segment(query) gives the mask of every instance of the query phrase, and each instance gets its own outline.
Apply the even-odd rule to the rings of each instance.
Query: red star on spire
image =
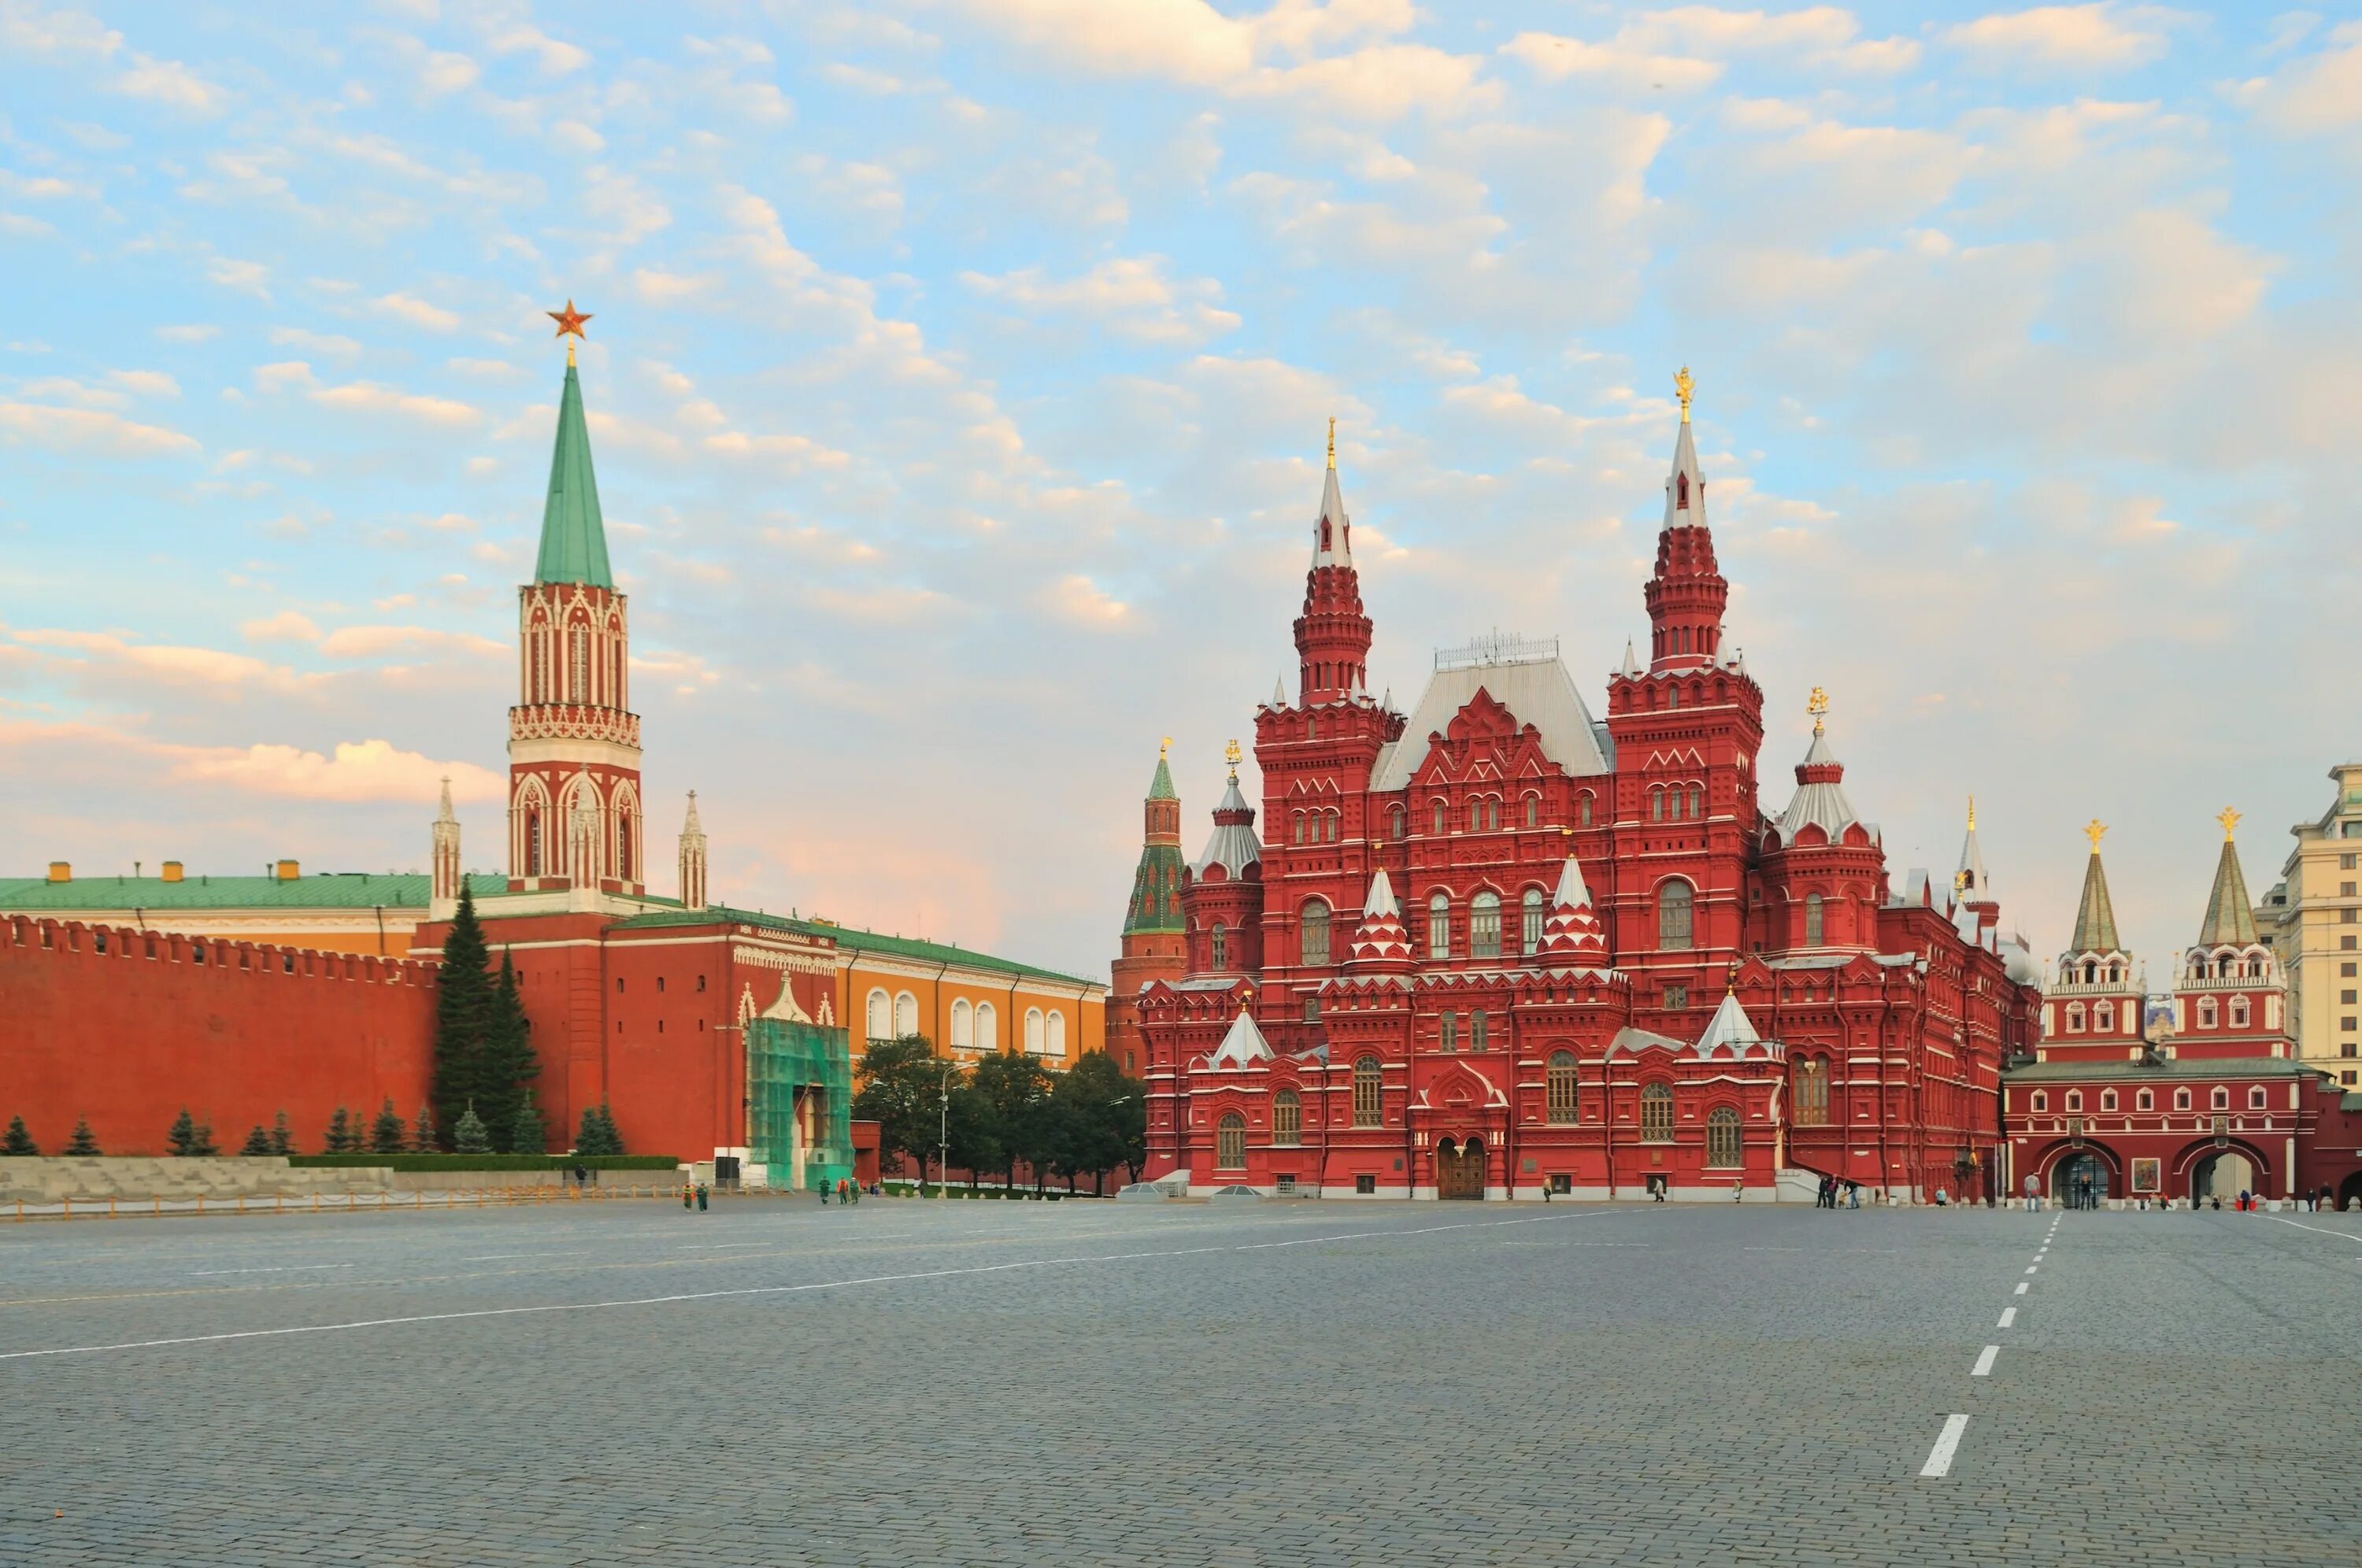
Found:
[[[569,297],[563,311],[544,313],[557,323],[557,336],[563,337],[570,335],[578,338],[584,338],[583,325],[594,317],[590,314],[578,312]]]

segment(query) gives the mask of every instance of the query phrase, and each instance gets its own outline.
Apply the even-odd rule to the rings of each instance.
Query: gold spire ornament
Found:
[[[1829,701],[1825,689],[1816,686],[1811,690],[1808,698],[1807,712],[1814,719],[1814,732],[1816,735],[1822,734],[1824,729],[1824,717],[1829,707]]]
[[[1673,382],[1681,410],[1681,422],[1685,425],[1690,422],[1691,403],[1695,383],[1688,367],[1684,365],[1677,372]]]
[[[2226,843],[2233,840],[2236,824],[2241,819],[2243,814],[2231,807],[2227,806],[2214,819],[2223,826]]]
[[[1336,418],[1332,414],[1328,420],[1327,456],[1327,466],[1330,470],[1335,470],[1335,436]]]
[[[2094,856],[2099,855],[2101,840],[2109,829],[2094,816],[2083,830],[2091,845],[2091,853]]]
[[[1160,762],[1166,758],[1173,739],[1168,735],[1162,738],[1160,745]]]
[[[557,323],[556,337],[570,337],[578,340],[584,340],[583,325],[593,318],[591,314],[578,312],[569,296],[563,312],[545,312],[546,315]],[[568,343],[568,362],[570,367],[575,364],[575,347],[573,343]]]
[[[1968,797],[1967,827],[1970,832],[1974,833],[1976,826],[1976,814],[1973,795]]]
[[[1242,752],[1239,742],[1235,737],[1227,742],[1224,756],[1231,770],[1230,777],[1231,782],[1236,782],[1238,767],[1242,758]]]

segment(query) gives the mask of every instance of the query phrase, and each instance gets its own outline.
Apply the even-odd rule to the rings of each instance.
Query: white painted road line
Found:
[[[2301,1223],[2274,1216],[2268,1216],[2277,1222],[2314,1232],[2330,1235],[2349,1242],[2362,1242],[2362,1235],[2353,1231],[2336,1230]]]
[[[2005,1309],[2002,1313],[1997,1325],[1999,1329],[2006,1330],[2014,1326],[2016,1309],[2013,1308]]]
[[[310,1265],[284,1265],[192,1271],[192,1276],[201,1276],[288,1272],[299,1272],[349,1268],[356,1266],[352,1262]]]
[[[1919,1473],[1922,1477],[1941,1477],[1948,1474],[1959,1441],[1970,1420],[1968,1414],[1953,1414],[1948,1417],[1926,1462]]]
[[[1998,1354],[2000,1346],[1988,1344],[1981,1353],[1973,1367],[1971,1375],[1977,1377],[1989,1376]]]
[[[2015,1287],[2014,1294],[2020,1295],[2025,1294],[2029,1288],[2026,1282],[2021,1281]]]
[[[2039,1265],[2029,1265],[2025,1271],[2027,1275],[2032,1275],[2036,1273]]]

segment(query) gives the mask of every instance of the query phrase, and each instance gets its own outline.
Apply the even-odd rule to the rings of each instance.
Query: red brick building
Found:
[[[2197,940],[2182,953],[2164,1027],[2151,1031],[2135,958],[2119,941],[2098,844],[2105,830],[2095,820],[2075,932],[2042,1000],[2043,1035],[2031,1063],[2014,1066],[2006,1076],[2004,1105],[2011,1191],[2022,1194],[2029,1178],[2044,1198],[2081,1206],[2126,1200],[2229,1201],[2241,1191],[2278,1200],[2327,1187],[2343,1201],[2362,1202],[2362,1099],[2301,1062],[2287,1031],[2285,977],[2270,946],[2260,938],[2233,835],[2239,813],[2225,809],[2224,843]]]
[[[1149,1176],[1174,1187],[1429,1197],[1635,1196],[1661,1185],[1673,1197],[1809,1197],[1823,1174],[1907,1198],[1990,1183],[1998,1151],[2000,1069],[2033,1039],[2035,968],[2022,942],[2000,937],[1972,823],[1957,878],[1890,878],[1878,829],[1855,812],[1814,693],[1815,734],[1777,811],[1760,799],[1763,693],[1723,625],[1728,585],[1718,570],[1687,413],[1687,377],[1654,572],[1644,587],[1651,653],[1644,666],[1628,646],[1596,720],[1551,644],[1497,637],[1438,654],[1428,687],[1407,715],[1365,690],[1374,627],[1363,606],[1332,447],[1296,635],[1300,682],[1255,712],[1264,841],[1235,782],[1181,897],[1187,973],[1149,981],[1138,1002],[1150,1079]]]

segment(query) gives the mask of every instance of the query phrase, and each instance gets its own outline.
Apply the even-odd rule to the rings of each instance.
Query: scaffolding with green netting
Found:
[[[750,1119],[750,1164],[763,1168],[763,1181],[771,1187],[804,1191],[830,1186],[854,1174],[850,1126],[852,1069],[845,1029],[758,1016],[745,1024]]]

